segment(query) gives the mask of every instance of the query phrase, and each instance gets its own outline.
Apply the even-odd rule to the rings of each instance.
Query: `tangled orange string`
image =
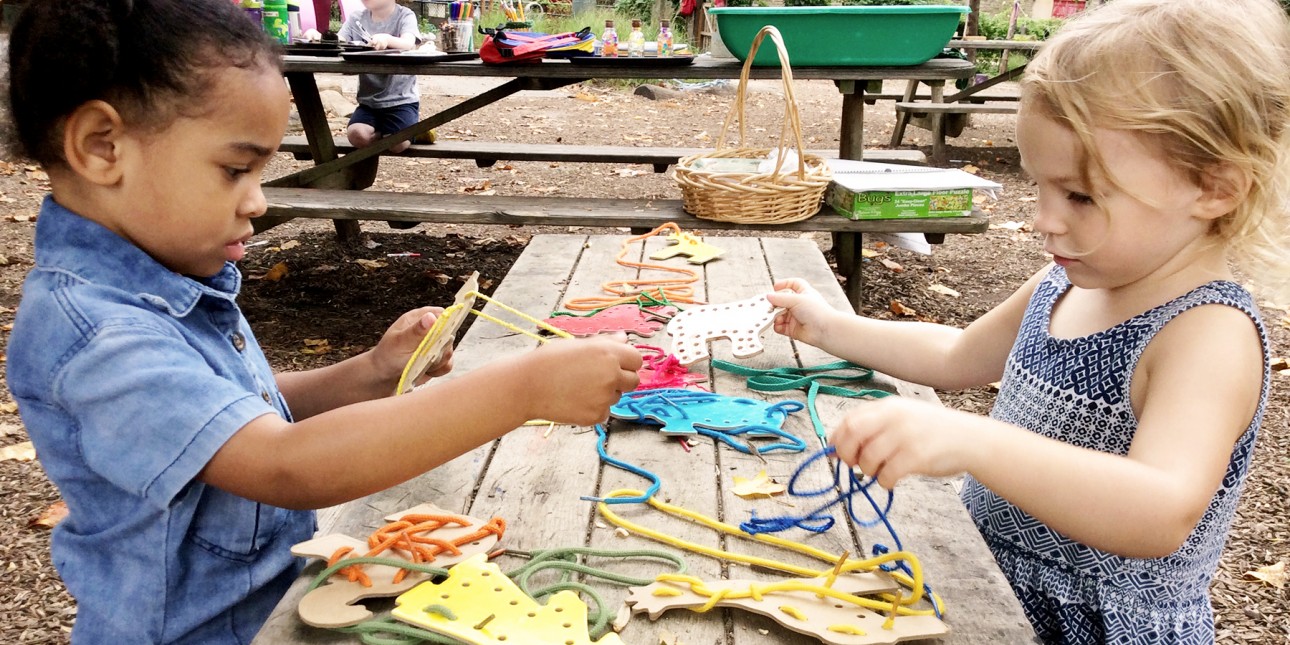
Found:
[[[692,284],[699,280],[699,272],[683,267],[677,267],[627,260],[626,256],[633,244],[668,231],[679,234],[682,230],[674,223],[668,222],[645,234],[633,237],[625,241],[615,259],[619,265],[631,268],[655,270],[682,274],[689,277],[670,279],[649,279],[643,278],[615,280],[602,283],[602,289],[611,296],[595,296],[569,299],[564,304],[565,309],[573,311],[591,311],[619,304],[635,304],[641,296],[660,302],[692,304],[705,304],[702,300],[695,299]]]
[[[502,518],[494,517],[475,532],[449,541],[433,538],[427,534],[448,526],[468,527],[472,521],[467,517],[451,515],[411,514],[375,530],[368,539],[369,550],[361,557],[372,557],[387,551],[391,551],[414,563],[432,563],[438,555],[447,552],[453,555],[461,555],[460,546],[493,535],[501,537],[505,530],[505,522]],[[370,578],[363,570],[361,563],[338,569],[335,575],[344,574],[350,582],[356,581],[366,588],[372,585]],[[352,547],[342,547],[335,552],[326,565],[330,567],[352,552]],[[396,583],[403,580],[409,570],[401,569],[392,580]]]

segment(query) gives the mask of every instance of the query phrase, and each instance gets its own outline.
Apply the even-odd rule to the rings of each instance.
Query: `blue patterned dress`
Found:
[[[1177,552],[1155,560],[1121,557],[1075,542],[1054,531],[968,476],[961,496],[1042,640],[1054,643],[1213,643],[1213,614],[1208,592],[1241,492],[1268,397],[1270,371],[1265,367],[1260,404],[1252,423],[1237,440],[1224,477],[1201,520]],[[1078,446],[1120,455],[1127,454],[1138,423],[1130,402],[1130,379],[1145,347],[1167,322],[1188,309],[1215,302],[1245,311],[1258,328],[1266,359],[1269,349],[1266,333],[1249,292],[1231,282],[1212,282],[1105,331],[1072,340],[1049,336],[1049,321],[1055,302],[1071,287],[1064,270],[1055,266],[1033,293],[1006,365],[999,393],[991,417]]]

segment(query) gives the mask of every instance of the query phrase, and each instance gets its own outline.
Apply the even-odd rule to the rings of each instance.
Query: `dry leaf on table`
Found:
[[[903,266],[898,263],[893,261],[886,258],[880,258],[880,263],[890,270],[894,272],[903,272]]]
[[[766,498],[786,492],[786,486],[770,479],[763,469],[754,477],[750,479],[738,476],[733,477],[734,484],[732,491],[743,499]]]

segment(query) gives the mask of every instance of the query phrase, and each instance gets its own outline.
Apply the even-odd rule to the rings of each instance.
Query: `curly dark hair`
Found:
[[[47,166],[64,163],[61,138],[65,119],[87,101],[102,100],[112,104],[131,126],[162,130],[186,109],[198,108],[210,86],[211,72],[229,67],[280,69],[278,45],[230,0],[60,0],[28,3],[10,35],[8,102],[13,126],[7,137],[12,153]]]

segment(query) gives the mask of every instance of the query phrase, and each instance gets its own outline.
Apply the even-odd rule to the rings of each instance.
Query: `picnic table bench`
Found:
[[[561,144],[542,144],[486,141],[442,140],[432,144],[413,144],[400,153],[387,153],[405,157],[447,159],[471,159],[481,168],[494,166],[498,161],[543,161],[650,165],[655,173],[663,173],[681,158],[710,150],[710,148],[650,146],[588,146]],[[862,152],[865,161],[911,165],[925,165],[927,156],[918,150],[895,150],[869,149]],[[292,154],[299,160],[311,159],[307,138],[303,136],[284,137],[278,151]],[[349,154],[355,150],[346,137],[336,137],[333,143],[334,149],[340,153]],[[808,154],[813,154],[826,158],[838,158],[837,150],[808,150]]]
[[[485,65],[477,61],[437,62],[352,62],[338,58],[285,56],[284,69],[304,130],[304,141],[294,137],[285,141],[283,150],[312,157],[316,165],[267,182],[268,213],[254,222],[259,232],[295,217],[333,218],[341,239],[355,239],[361,219],[442,223],[545,224],[602,227],[626,227],[637,231],[653,229],[663,215],[687,228],[713,230],[758,228],[712,220],[699,220],[685,213],[674,200],[615,200],[584,197],[544,198],[381,193],[364,190],[374,183],[380,157],[388,154],[391,147],[523,90],[549,90],[596,78],[740,78],[742,63],[702,57],[686,67],[579,64],[556,60],[514,65]],[[333,136],[319,96],[316,73],[375,73],[506,78],[500,85],[457,103],[367,147],[355,150]],[[863,151],[863,96],[869,79],[918,78],[934,85],[969,75],[973,69],[966,61],[943,59],[907,67],[800,67],[793,70],[794,79],[831,79],[843,95],[839,158],[917,161],[917,155]],[[865,233],[906,232],[925,233],[934,244],[949,234],[979,233],[988,229],[988,218],[979,213],[965,218],[891,220],[846,220],[824,205],[820,214],[794,226],[773,225],[761,229],[832,232],[841,275],[847,276],[847,292],[853,304],[859,305],[863,283],[859,249]],[[574,159],[613,163],[671,164],[689,148],[591,148],[569,145],[529,147],[507,145],[508,154],[480,142],[413,146],[404,155],[470,158],[484,164],[498,159],[559,160]],[[780,78],[779,67],[752,67],[750,78]]]
[[[596,456],[597,435],[588,428],[525,426],[399,486],[319,513],[319,535],[337,533],[362,538],[384,523],[383,516],[426,502],[482,520],[500,516],[507,524],[501,548],[524,551],[564,547],[664,550],[683,556],[691,573],[705,580],[736,579],[783,580],[786,574],[729,563],[616,531],[583,496],[601,496],[620,488],[646,489],[645,479],[607,465]],[[919,558],[928,583],[943,600],[950,634],[936,643],[1035,643],[1035,637],[1013,593],[958,498],[953,479],[908,478],[898,485],[889,517],[905,547]],[[648,426],[616,420],[608,425],[607,454],[658,474],[662,484],[658,498],[730,524],[744,522],[755,507],[763,517],[802,510],[813,500],[795,499],[793,508],[772,500],[745,500],[731,492],[732,476],[754,477],[761,469],[782,482],[820,445],[803,410],[790,416],[783,427],[809,444],[805,453],[765,452],[758,458],[703,438],[687,449]],[[620,235],[535,235],[491,298],[538,318],[560,309],[567,298],[598,295],[605,281],[636,278],[641,272],[615,264],[615,257],[628,237]],[[797,238],[710,237],[706,241],[725,250],[723,257],[699,267],[696,296],[712,303],[732,302],[767,292],[775,280],[795,276],[811,281],[838,309],[851,309],[816,244]],[[717,608],[705,614],[673,609],[654,622],[638,614],[621,633],[624,644],[653,645],[666,630],[692,645],[806,645],[818,641],[789,630],[761,615]],[[698,524],[658,512],[643,504],[618,504],[612,510],[632,521],[702,545],[822,569],[830,565],[770,545],[721,535]],[[253,643],[257,645],[356,643],[357,636],[307,626],[298,618],[297,604],[321,565],[313,563],[277,607]],[[477,318],[454,350],[454,374],[462,374],[504,356],[531,350],[538,341]],[[885,532],[857,528],[841,514],[835,527],[819,535],[795,528],[777,535],[833,553],[867,557],[876,542],[895,547]],[[836,360],[820,351],[768,331],[762,335],[765,352],[739,363],[750,367],[815,366]],[[700,361],[690,368],[707,376],[714,392],[765,401],[804,400],[803,392],[764,394],[747,389],[744,379]],[[935,402],[934,391],[879,374],[867,386]],[[849,408],[865,401],[820,395],[817,406],[824,423],[832,427]],[[654,236],[631,247],[628,257],[636,260],[667,245]],[[613,567],[621,574],[652,579],[659,567],[638,563]],[[627,594],[624,588],[592,583],[614,609]],[[829,468],[805,473],[802,486],[827,487]],[[728,342],[713,342],[712,357],[731,360]],[[483,312],[512,322],[516,319],[491,302]],[[641,342],[668,348],[666,330]],[[503,557],[499,564],[505,572],[524,562]],[[393,604],[386,600],[369,604],[378,609]]]
[[[896,121],[891,140],[892,148],[901,145],[906,127],[917,117],[926,117],[926,127],[932,134],[932,162],[938,164],[945,162],[945,141],[947,134],[957,136],[966,123],[966,115],[991,113],[1000,114],[1016,114],[1019,107],[1019,96],[1013,95],[985,94],[984,92],[1002,83],[1016,79],[1024,74],[1026,63],[990,77],[979,83],[975,83],[960,91],[945,96],[943,84],[931,87],[930,94],[925,97],[916,94],[919,82],[915,80],[909,81],[905,92],[896,102]],[[1035,51],[1043,44],[1039,41],[1001,40],[953,40],[946,46],[952,49],[1018,51]]]

